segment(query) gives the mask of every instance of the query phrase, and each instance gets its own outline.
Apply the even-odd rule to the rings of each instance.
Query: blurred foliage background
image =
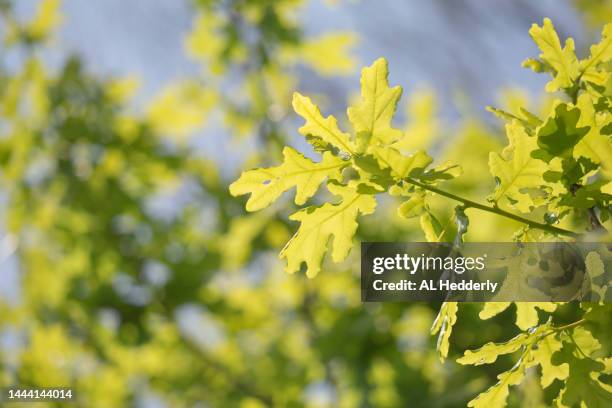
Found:
[[[277,255],[295,227],[286,217],[295,209],[290,200],[259,213],[245,214],[243,199],[231,198],[226,187],[243,168],[276,164],[284,144],[298,144],[297,119],[290,109],[291,93],[297,89],[328,95],[317,100],[334,113],[357,88],[358,67],[383,54],[395,67],[412,67],[407,74],[392,69],[392,82],[408,85],[403,117],[415,148],[428,148],[444,159],[462,164],[466,173],[452,184],[452,190],[480,200],[495,188],[486,163],[489,151],[500,150],[505,138],[500,125],[482,109],[494,96],[501,107],[530,106],[536,112],[551,102],[538,91],[546,80],[521,70],[520,64],[535,48],[508,45],[515,35],[528,45],[527,27],[547,14],[576,38],[578,49],[592,41],[602,23],[612,20],[610,1],[492,3],[486,6],[473,1],[393,3],[279,0],[206,0],[178,2],[88,2],[48,0],[21,2],[0,0],[2,46],[0,63],[0,386],[74,386],[79,407],[243,407],[284,406],[333,407],[462,406],[513,364],[508,357],[478,368],[440,362],[429,330],[439,304],[361,304],[357,252],[341,265],[330,265],[314,280],[284,273]],[[486,323],[477,319],[478,307],[465,306],[453,333],[451,357],[491,340],[508,339],[515,332],[511,310]],[[396,203],[384,202],[382,210],[359,226],[358,241],[423,240],[415,222],[395,216]],[[481,212],[466,238],[475,241],[509,240],[519,224]],[[141,58],[122,49],[134,36],[156,39],[163,50],[140,72],[119,72],[108,67]],[[545,407],[551,396],[542,392],[534,375],[510,395],[510,406]],[[190,22],[179,34],[168,20],[154,32],[139,9],[153,8],[170,17],[177,8]],[[180,47],[164,45],[166,31],[180,35]],[[99,20],[109,24],[97,35],[83,28]],[[451,204],[442,200],[434,204],[440,214],[450,214]],[[559,310],[571,321],[572,308]],[[117,60],[108,62],[109,49]]]

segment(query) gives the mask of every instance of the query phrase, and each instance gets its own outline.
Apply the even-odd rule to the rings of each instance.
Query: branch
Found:
[[[569,329],[580,325],[586,322],[586,319],[581,319],[579,320],[574,322],[566,325],[553,328],[554,331],[560,331]]]
[[[439,189],[430,185],[425,184],[411,178],[405,178],[404,181],[424,189],[462,203],[463,203],[466,208],[473,208],[492,213],[508,218],[527,225],[531,227],[559,235],[569,236],[575,238],[580,237],[580,234],[560,228],[547,224],[536,222],[511,213],[503,210],[497,207],[490,206],[479,203],[460,197],[456,195]]]

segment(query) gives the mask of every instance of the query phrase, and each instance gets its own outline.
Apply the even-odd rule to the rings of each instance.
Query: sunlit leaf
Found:
[[[337,204],[327,203],[319,207],[309,207],[293,214],[289,219],[300,222],[300,227],[280,253],[280,257],[287,260],[286,271],[290,273],[298,271],[302,263],[306,263],[308,277],[315,277],[321,269],[321,264],[329,241],[333,236],[332,251],[332,259],[336,262],[342,261],[348,254],[352,245],[352,240],[358,226],[356,219],[359,214],[370,214],[375,210],[376,201],[373,195],[368,191],[364,192],[360,185],[352,183],[347,186],[328,184],[328,188],[333,194],[341,197],[341,201]]]
[[[553,79],[546,86],[547,92],[553,92],[559,89],[572,87],[579,74],[579,63],[574,51],[574,42],[572,38],[567,39],[564,47],[562,47],[558,36],[550,19],[545,18],[541,27],[534,23],[528,33],[541,50],[540,59],[552,68]],[[539,70],[535,69],[536,73]]]
[[[390,88],[388,82],[388,72],[387,61],[380,57],[370,66],[363,69],[361,77],[361,100],[356,106],[348,107],[348,115],[357,136],[357,144],[361,151],[365,151],[370,144],[384,143],[388,144],[400,138],[402,134],[400,130],[392,128],[391,121],[402,93],[401,87],[397,86]]]
[[[290,147],[285,147],[283,151],[284,162],[279,166],[275,167],[251,170],[242,173],[239,179],[230,185],[230,191],[232,195],[250,194],[246,207],[247,211],[255,211],[265,208],[278,199],[282,193],[296,186],[295,204],[302,205],[317,192],[320,184],[326,179],[339,179],[341,169],[348,163],[325,151],[321,162],[313,162]]]

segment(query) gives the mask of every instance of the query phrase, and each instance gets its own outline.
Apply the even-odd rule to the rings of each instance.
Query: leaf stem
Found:
[[[542,339],[552,334],[555,334],[561,331],[567,330],[573,328],[582,324],[586,322],[586,318],[585,320],[584,318],[566,325],[561,326],[557,327],[551,327],[549,331],[543,334],[540,338],[541,339]]]
[[[547,224],[536,222],[503,210],[498,207],[490,206],[475,202],[437,188],[433,186],[422,183],[409,177],[404,179],[404,181],[424,189],[462,203],[463,203],[466,208],[473,208],[492,213],[508,218],[527,225],[531,227],[550,232],[555,234],[569,236],[575,238],[579,238],[580,234],[560,228]]]
[[[579,320],[574,322],[563,326],[555,327],[552,329],[555,331],[560,331],[569,329],[580,325],[586,322],[586,319],[581,319]]]

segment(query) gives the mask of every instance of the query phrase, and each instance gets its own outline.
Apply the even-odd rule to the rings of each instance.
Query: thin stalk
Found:
[[[586,319],[580,319],[580,320],[573,322],[569,324],[557,327],[551,327],[550,331],[547,332],[540,337],[538,341],[552,334],[555,334],[561,331],[564,331],[575,327],[580,325],[584,323],[586,323]]]
[[[560,331],[569,329],[580,325],[586,322],[586,319],[581,319],[579,320],[574,322],[566,325],[553,328],[554,331]]]
[[[503,210],[497,207],[490,206],[475,202],[426,184],[420,182],[411,178],[405,178],[404,181],[424,189],[462,203],[463,203],[466,208],[473,208],[492,213],[508,218],[527,225],[531,227],[550,232],[556,234],[568,236],[575,238],[580,237],[580,234],[560,228],[547,224],[536,222]]]

